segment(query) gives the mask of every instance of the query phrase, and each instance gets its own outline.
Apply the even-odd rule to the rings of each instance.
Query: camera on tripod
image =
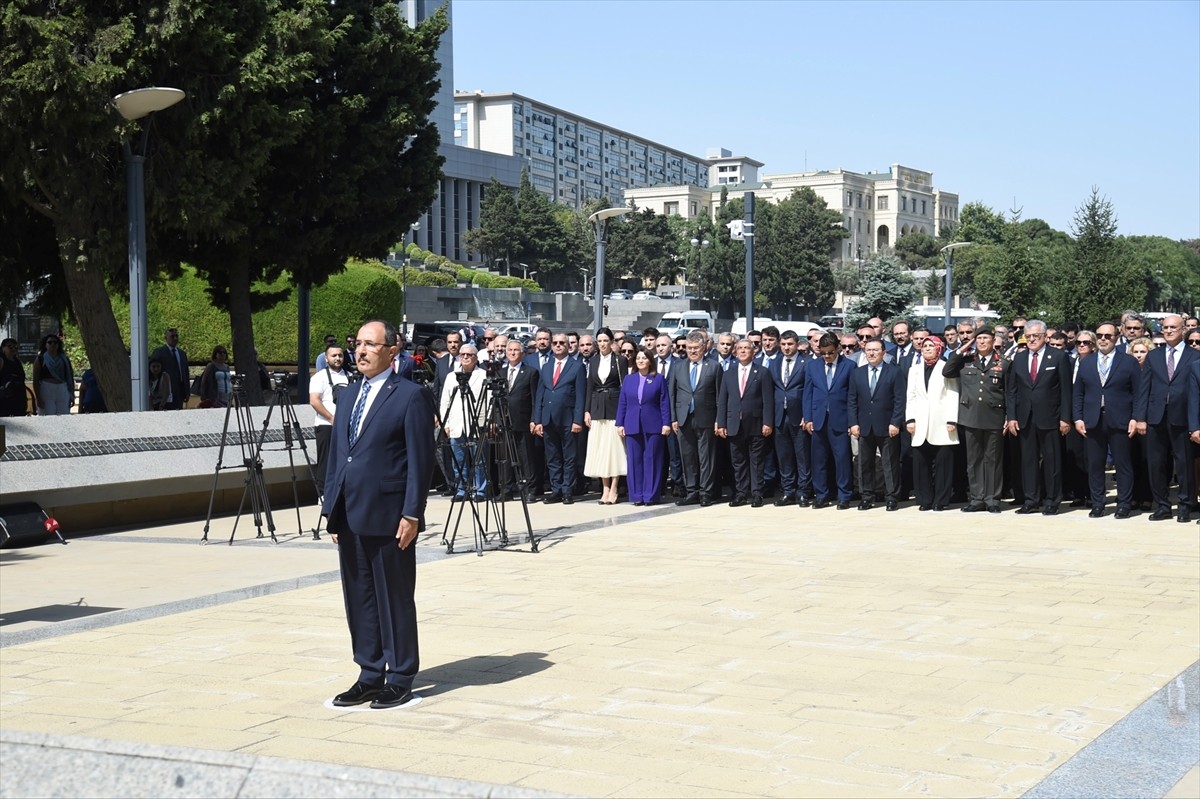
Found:
[[[485,370],[485,389],[491,393],[494,399],[501,399],[507,397],[508,385],[505,375],[505,361],[498,359],[492,359],[481,363]]]

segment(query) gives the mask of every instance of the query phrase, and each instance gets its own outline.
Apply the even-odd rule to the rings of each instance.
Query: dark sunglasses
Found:
[[[1192,338],[1187,340],[1188,346],[1200,346],[1200,338]]]
[[[1099,339],[1116,339],[1116,333],[1096,333],[1096,337]]]

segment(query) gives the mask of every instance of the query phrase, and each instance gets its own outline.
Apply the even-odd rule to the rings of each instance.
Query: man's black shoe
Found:
[[[369,706],[373,709],[388,709],[400,707],[410,702],[413,698],[412,690],[407,690],[395,685],[387,685],[379,693],[377,697]]]
[[[1105,512],[1103,508],[1097,508],[1092,509],[1088,514],[1090,518],[1100,518],[1104,516]]]
[[[986,506],[981,503],[971,502],[961,508],[961,511],[966,513],[981,512],[986,510]]]
[[[562,497],[562,503],[568,505],[574,503],[574,498],[571,494],[567,494]]]
[[[783,494],[772,503],[777,507],[781,507],[796,504],[796,499],[793,495],[787,494]]]
[[[858,504],[858,510],[863,511],[869,510],[874,507],[874,503],[870,501],[864,500]]]
[[[729,507],[740,507],[746,504],[746,498],[741,495],[736,495],[729,503]]]
[[[1048,506],[1042,509],[1042,514],[1045,516],[1055,516],[1058,512],[1058,506]]]
[[[1001,509],[998,504],[988,505],[986,510],[990,513],[997,514],[1001,513]]]
[[[941,512],[947,510],[947,506],[945,505],[935,505],[933,509],[933,510],[937,512]]]
[[[829,500],[815,500],[812,504],[813,509],[822,509],[829,506],[830,503]]]
[[[932,509],[932,505],[924,504],[919,506],[918,510],[924,512],[930,511]]]
[[[764,500],[761,494],[755,494],[751,502],[751,507],[756,508],[762,508]]]
[[[1129,518],[1130,514],[1130,509],[1126,507],[1120,507],[1115,511],[1114,517],[1118,519],[1125,519]]]
[[[1172,514],[1169,508],[1160,508],[1148,517],[1150,521],[1156,521],[1165,520],[1171,518]]]
[[[382,693],[382,688],[358,681],[350,689],[334,697],[332,704],[338,707],[350,707],[372,701]]]
[[[1016,514],[1031,514],[1037,512],[1037,506],[1025,504],[1016,510]]]
[[[544,504],[555,504],[563,502],[564,498],[560,495],[556,494],[551,494],[543,500]]]
[[[845,510],[850,508],[850,501],[839,501],[837,504],[837,510]]]
[[[1190,522],[1190,512],[1186,510],[1181,510],[1178,514],[1176,519],[1178,523],[1186,523]]]
[[[898,510],[898,501],[888,501],[886,505],[886,510],[890,512]]]
[[[695,494],[691,494],[675,502],[676,506],[688,506],[700,504],[700,497]]]
[[[803,496],[798,499],[798,505],[801,507],[811,507],[813,502],[812,497]]]
[[[713,500],[706,496],[705,496],[700,499],[700,506],[704,508],[710,507],[713,503]]]

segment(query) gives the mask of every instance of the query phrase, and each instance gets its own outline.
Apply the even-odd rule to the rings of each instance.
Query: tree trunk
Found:
[[[231,266],[228,273],[230,297],[229,295],[232,342],[232,353],[238,375],[244,376],[247,399],[250,405],[262,405],[264,399],[259,380],[257,351],[255,347],[251,306],[251,295],[248,265],[243,261]]]
[[[131,370],[130,357],[115,319],[103,273],[98,264],[90,263],[79,243],[80,239],[70,235],[59,237],[59,248],[72,308],[81,333],[91,366],[96,376],[109,411],[130,411],[132,407],[131,396]]]

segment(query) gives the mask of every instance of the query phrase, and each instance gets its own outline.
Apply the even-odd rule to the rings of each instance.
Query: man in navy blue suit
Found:
[[[867,364],[852,373],[848,398],[849,434],[859,440],[859,483],[862,496],[858,510],[870,510],[880,495],[884,495],[887,511],[897,511],[900,493],[900,460],[899,435],[905,421],[906,389],[907,374],[892,363],[886,363],[883,341],[872,339],[863,346]],[[877,452],[881,462],[881,471],[876,465]]]
[[[1147,437],[1147,460],[1149,465],[1151,493],[1157,509],[1148,518],[1154,522],[1171,517],[1169,489],[1173,465],[1178,481],[1178,523],[1188,523],[1195,490],[1194,462],[1190,447],[1187,413],[1188,409],[1188,377],[1194,362],[1200,359],[1200,351],[1187,346],[1183,340],[1183,319],[1177,315],[1163,317],[1161,325],[1165,345],[1153,349],[1146,357],[1143,380],[1134,409],[1138,433]]]
[[[412,700],[411,688],[419,667],[415,587],[415,538],[424,527],[424,515],[433,466],[433,407],[429,392],[392,372],[391,363],[399,348],[396,328],[386,321],[373,320],[360,327],[355,347],[358,371],[363,377],[344,391],[331,436],[323,509],[331,539],[338,545],[344,599],[354,659],[361,671],[353,687],[333,699],[335,706],[350,706],[370,702],[373,709],[398,707]]]
[[[1135,358],[1116,346],[1118,333],[1116,323],[1099,324],[1096,331],[1098,353],[1079,358],[1073,398],[1074,425],[1077,432],[1084,437],[1087,455],[1087,468],[1092,505],[1089,517],[1098,518],[1104,516],[1105,494],[1105,470],[1107,453],[1111,451],[1116,477],[1117,499],[1116,518],[1128,518],[1133,502],[1134,471],[1130,441],[1136,433],[1136,423],[1132,418],[1134,402],[1144,375]]]
[[[777,507],[798,504],[807,505],[811,502],[812,484],[809,458],[810,436],[804,428],[803,400],[806,359],[798,353],[798,337],[794,330],[785,330],[779,338],[780,355],[771,362],[769,367],[774,383],[774,431],[773,436],[781,493],[774,503]]]
[[[1190,433],[1190,440],[1196,445],[1200,445],[1200,359],[1193,362],[1188,390],[1188,426]]]
[[[735,495],[729,506],[738,508],[749,500],[752,507],[762,507],[765,458],[767,439],[773,433],[774,401],[774,385],[768,368],[752,362],[754,354],[752,344],[744,338],[736,346],[735,351],[738,363],[723,374],[721,385],[717,395],[716,435],[729,440],[731,458],[735,475]]]
[[[819,509],[829,505],[834,487],[830,485],[831,471],[836,481],[837,507],[843,510],[849,508],[853,492],[852,459],[849,435],[849,385],[856,366],[853,361],[839,355],[839,339],[835,334],[827,332],[820,337],[818,344],[819,357],[806,363],[804,398],[805,425],[812,438],[811,468],[815,497],[813,507]]]
[[[533,414],[534,432],[544,440],[546,462],[550,478],[550,495],[544,500],[546,504],[558,503],[572,504],[576,454],[575,435],[583,429],[586,385],[586,367],[568,354],[568,339],[566,333],[559,332],[552,334],[551,347],[553,355],[540,372]]]

